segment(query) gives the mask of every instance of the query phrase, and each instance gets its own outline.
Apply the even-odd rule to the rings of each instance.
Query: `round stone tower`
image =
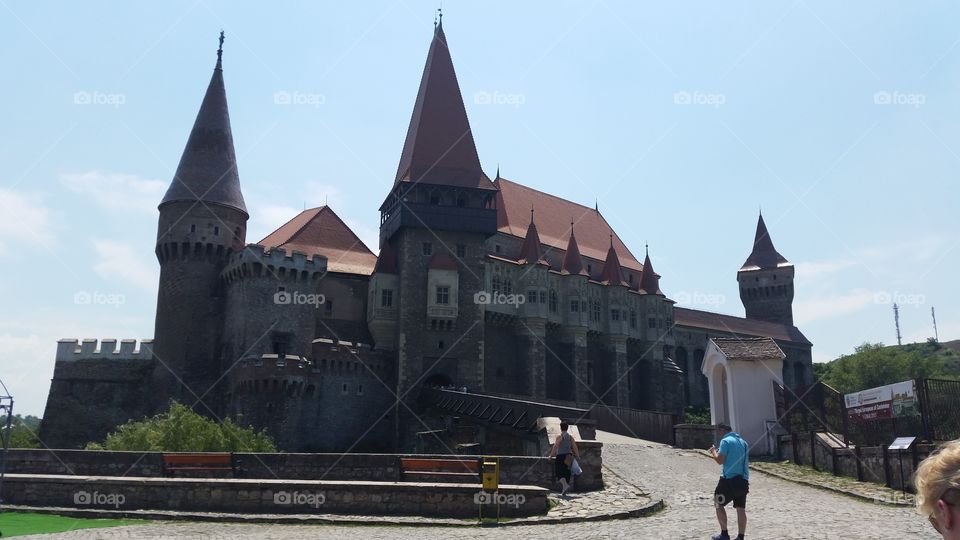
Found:
[[[173,180],[160,204],[156,252],[161,267],[154,338],[157,363],[153,379],[156,407],[163,408],[171,397],[192,406],[202,397],[204,404],[196,408],[201,411],[219,408],[212,386],[220,374],[220,356],[224,314],[224,295],[219,277],[231,254],[244,246],[248,215],[241,191],[224,86],[221,60],[223,33],[217,63]]]
[[[737,276],[741,298],[748,319],[753,319],[793,326],[792,303],[794,295],[794,280],[795,270],[794,265],[777,252],[773,245],[761,214],[758,221],[753,251],[739,271]]]

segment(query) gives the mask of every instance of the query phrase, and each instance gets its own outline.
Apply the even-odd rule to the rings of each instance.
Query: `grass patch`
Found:
[[[142,522],[135,520],[100,519],[90,519],[74,518],[49,514],[10,512],[2,512],[0,516],[0,533],[4,537],[10,537],[36,534],[65,532],[80,529],[103,528],[137,524]]]

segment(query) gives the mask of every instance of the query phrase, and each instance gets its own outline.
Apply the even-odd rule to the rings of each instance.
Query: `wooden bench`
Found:
[[[401,480],[411,477],[426,477],[458,479],[464,481],[473,480],[481,482],[482,461],[478,458],[472,459],[440,458],[423,458],[399,457]]]
[[[234,458],[232,453],[164,453],[162,456],[164,477],[173,477],[176,472],[228,472],[236,476],[239,469],[238,463]]]

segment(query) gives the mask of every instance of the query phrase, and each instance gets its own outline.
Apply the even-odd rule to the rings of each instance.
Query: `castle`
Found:
[[[216,65],[172,183],[161,202],[155,251],[161,270],[153,341],[61,340],[40,438],[50,447],[70,448],[103,438],[116,425],[160,411],[174,398],[212,417],[230,416],[244,424],[266,429],[286,451],[373,451],[410,449],[415,433],[430,428],[418,413],[418,389],[431,385],[466,387],[469,391],[674,412],[708,403],[706,380],[700,372],[707,339],[718,336],[773,337],[786,354],[783,379],[789,387],[811,383],[811,344],[792,323],[794,267],[775,250],[761,215],[751,253],[736,275],[746,318],[675,307],[646,253],[642,264],[597,210],[531,188],[497,174],[492,180],[481,168],[442,24],[435,27],[396,176],[380,207],[379,255],[370,250],[328,206],[306,210],[257,243],[246,243],[247,213],[237,167],[222,72],[222,35]]]

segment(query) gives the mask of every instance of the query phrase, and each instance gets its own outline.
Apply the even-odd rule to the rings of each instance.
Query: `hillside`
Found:
[[[814,365],[815,375],[821,380],[843,393],[848,393],[916,378],[935,378],[960,379],[960,339],[945,343],[939,343],[931,341],[897,346],[886,346],[880,343],[874,344],[866,343],[856,348],[853,354],[843,356],[833,361]]]

